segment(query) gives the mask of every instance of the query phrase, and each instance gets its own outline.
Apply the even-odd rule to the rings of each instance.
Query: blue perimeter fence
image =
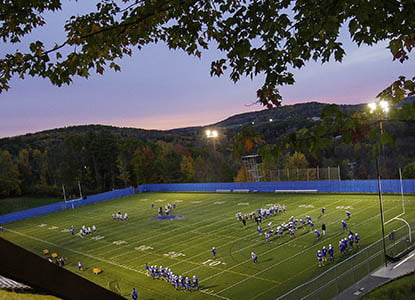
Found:
[[[233,183],[199,183],[177,184],[147,184],[139,186],[137,190],[133,187],[108,192],[89,196],[85,199],[78,199],[64,202],[60,202],[48,205],[21,211],[11,213],[0,216],[0,224],[4,224],[59,211],[78,207],[98,202],[131,195],[137,192],[264,192],[287,191],[310,191],[328,193],[378,193],[378,184],[377,180],[357,180],[355,181],[308,181],[286,182],[255,182]],[[401,193],[401,186],[399,180],[381,180],[382,193]],[[402,180],[404,193],[415,193],[415,180]]]
[[[378,180],[357,180],[355,181],[307,181],[285,182],[258,182],[224,183],[206,183],[184,184],[147,184],[139,186],[138,191],[141,192],[226,192],[265,192],[286,191],[311,191],[327,193],[378,193]],[[381,180],[381,188],[383,193],[401,193],[401,188],[400,180]],[[402,180],[402,184],[404,193],[415,193],[415,180]]]
[[[0,224],[4,224],[21,220],[51,213],[59,211],[78,207],[103,201],[130,195],[135,193],[135,188],[131,187],[129,188],[123,189],[107,192],[89,196],[84,199],[77,199],[69,201],[64,201],[51,204],[21,211],[11,213],[0,216]]]

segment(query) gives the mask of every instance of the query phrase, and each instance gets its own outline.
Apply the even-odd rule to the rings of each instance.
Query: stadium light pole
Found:
[[[387,267],[386,248],[385,239],[384,218],[383,207],[383,203],[381,187],[381,181],[379,169],[379,158],[380,148],[376,156],[376,169],[377,175],[378,191],[380,210],[381,222],[382,234],[382,238],[384,257],[384,263]],[[389,103],[383,100],[382,100],[377,103],[373,102],[369,103],[368,106],[370,110],[370,113],[376,116],[379,123],[380,134],[382,135],[383,131],[382,118],[388,114],[389,110]],[[382,150],[384,156],[384,146],[382,143]]]
[[[213,141],[213,145],[215,152],[216,150],[216,139],[218,138],[218,134],[219,135],[217,130],[211,130],[209,129],[205,131],[205,133],[207,138],[212,140]]]

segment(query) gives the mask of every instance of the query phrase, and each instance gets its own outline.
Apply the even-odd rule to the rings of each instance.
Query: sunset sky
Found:
[[[0,138],[66,126],[85,124],[99,124],[150,129],[167,129],[208,124],[220,121],[234,114],[264,109],[259,105],[253,105],[256,99],[256,90],[263,84],[260,77],[253,80],[243,79],[235,85],[228,77],[214,78],[209,75],[211,60],[217,57],[218,52],[214,49],[202,54],[202,59],[189,56],[183,52],[170,50],[163,44],[146,46],[142,51],[136,51],[132,58],[126,58],[120,63],[122,71],[117,73],[109,71],[102,75],[94,75],[89,79],[75,79],[72,85],[60,87],[52,86],[47,79],[31,78],[12,80],[10,91],[0,94]],[[294,72],[296,81],[295,85],[282,87],[283,105],[313,101],[342,104],[363,103],[374,100],[376,95],[400,75],[414,76],[415,65],[414,61],[403,64],[392,61],[392,57],[384,42],[372,47],[358,47],[346,41],[345,46],[347,55],[342,64],[333,62],[325,64],[310,62],[302,70]],[[56,41],[62,41],[57,31],[49,36]]]

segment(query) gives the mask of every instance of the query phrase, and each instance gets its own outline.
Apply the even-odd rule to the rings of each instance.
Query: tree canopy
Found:
[[[47,13],[62,10],[62,0],[4,0],[0,5],[0,37],[5,44],[21,44],[24,37],[34,38],[27,49],[6,51],[0,58],[0,92],[10,88],[9,82],[14,77],[37,76],[47,78],[55,85],[70,84],[75,76],[88,78],[93,71],[102,75],[107,67],[119,72],[118,60],[127,55],[132,55],[134,49],[139,49],[151,43],[164,42],[170,49],[180,49],[199,58],[207,48],[218,48],[222,56],[211,63],[211,75],[218,76],[228,73],[231,79],[236,82],[243,76],[254,77],[260,74],[264,75],[263,85],[257,92],[257,101],[267,107],[280,106],[281,96],[278,89],[282,85],[294,83],[293,69],[302,68],[310,59],[324,63],[333,60],[341,62],[346,53],[339,37],[340,29],[347,26],[350,39],[358,45],[372,45],[380,41],[388,41],[392,58],[402,63],[408,60],[415,45],[415,2],[411,0],[390,0],[386,1],[366,0],[251,0],[97,0],[96,10],[68,18],[64,27],[66,36],[52,46],[35,38],[34,31],[45,27]],[[415,78],[401,77],[378,95],[401,101],[405,96],[415,94]]]

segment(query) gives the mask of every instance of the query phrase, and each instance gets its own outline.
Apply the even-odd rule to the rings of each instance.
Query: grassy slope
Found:
[[[53,296],[27,293],[19,293],[3,290],[0,289],[0,300],[56,300],[60,299]]]
[[[362,238],[361,248],[380,238],[377,195],[280,195],[263,193],[253,194],[214,194],[146,193],[100,203],[76,209],[30,219],[8,225],[2,236],[40,255],[42,249],[47,248],[69,258],[67,268],[108,288],[109,282],[117,280],[123,295],[127,298],[133,286],[140,291],[140,299],[219,299],[223,298],[238,299],[271,299],[314,277],[329,267],[318,268],[315,255],[316,250],[331,243],[336,247],[336,261],[343,259],[338,257],[337,241],[346,235],[341,229],[340,220],[345,218],[345,206],[354,214],[349,222],[352,231],[358,231]],[[275,238],[268,244],[256,232],[256,223],[250,220],[246,228],[234,219],[237,211],[247,213],[271,203],[286,204],[287,212],[268,220],[276,224],[286,221],[291,215],[302,218],[310,214],[319,230],[322,222],[326,222],[328,235],[316,242],[313,232],[300,229],[294,239],[287,237]],[[199,278],[203,292],[176,291],[166,282],[145,277],[144,263],[168,266],[177,274],[191,277],[195,275]],[[184,215],[184,219],[158,221],[149,219],[157,213],[150,205],[163,206],[167,203],[177,202],[178,207],[174,213]],[[83,225],[89,226],[96,225],[99,231],[95,234],[105,237],[97,241],[89,237],[83,239],[60,230],[69,228],[72,224],[78,229]],[[384,196],[384,207],[387,219],[399,212],[399,196]],[[119,210],[130,214],[129,223],[116,222],[111,219],[111,214]],[[410,220],[415,220],[415,196],[407,204],[407,214]],[[251,250],[259,255],[259,264],[253,264],[249,259]],[[87,269],[80,273],[75,265],[79,259]],[[213,261],[210,250],[214,245],[218,250],[218,257]],[[94,266],[102,268],[104,272],[97,276],[91,272]],[[402,225],[393,222],[386,226],[387,232]],[[319,218],[323,205],[327,211],[325,215]],[[115,245],[113,241],[125,241],[129,244]]]
[[[12,198],[0,199],[0,215],[32,208],[45,205],[61,201],[63,199],[51,198],[25,197],[15,197],[17,198]]]
[[[362,297],[361,300],[392,300],[411,299],[415,299],[415,274],[411,274],[398,279],[384,285],[377,289]]]

